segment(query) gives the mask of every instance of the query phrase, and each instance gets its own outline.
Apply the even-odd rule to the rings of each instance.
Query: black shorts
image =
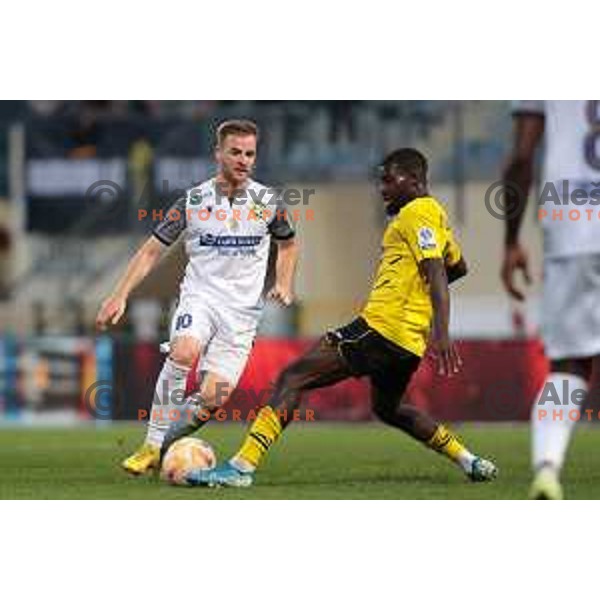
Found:
[[[359,317],[347,325],[331,331],[326,334],[327,341],[336,346],[338,351],[349,367],[355,377],[369,376],[374,385],[384,391],[402,395],[412,376],[418,368],[421,361],[420,357],[394,344],[368,325],[365,319]]]

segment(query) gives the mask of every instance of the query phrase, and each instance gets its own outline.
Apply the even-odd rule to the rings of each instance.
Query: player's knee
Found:
[[[214,390],[207,390],[202,393],[202,407],[207,410],[211,412],[217,409],[222,403],[220,403]]]
[[[412,407],[402,405],[390,400],[389,402],[374,404],[374,411],[380,420],[386,424],[391,425],[403,431],[412,435],[418,428],[419,413]]]
[[[396,416],[395,412],[395,408],[385,403],[374,403],[373,407],[373,411],[379,420],[380,419],[383,423],[390,424],[394,424]]]
[[[198,356],[199,352],[199,348],[197,343],[189,342],[185,342],[175,343],[170,353],[170,359],[177,364],[186,367],[192,367]]]
[[[400,402],[396,394],[379,392],[375,394],[372,401],[373,411],[380,420],[385,423],[403,429],[409,426],[405,421],[405,414],[401,406],[399,406]]]
[[[278,379],[277,387],[285,391],[295,392],[302,391],[309,384],[306,376],[299,367],[295,365],[292,365],[283,370]]]

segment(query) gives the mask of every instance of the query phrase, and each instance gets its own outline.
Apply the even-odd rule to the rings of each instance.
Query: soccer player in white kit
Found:
[[[294,232],[285,214],[280,198],[274,191],[249,178],[255,164],[258,130],[252,121],[239,120],[223,122],[217,130],[216,158],[218,171],[215,177],[188,190],[173,205],[132,259],[112,294],[103,302],[96,319],[96,325],[100,330],[117,323],[124,313],[128,296],[158,262],[166,248],[183,234],[189,260],[180,289],[179,303],[171,324],[169,352],[157,381],[152,410],[145,441],[139,449],[121,464],[125,470],[137,476],[159,467],[161,445],[170,424],[169,414],[173,408],[182,415],[187,411],[181,404],[181,395],[192,367],[198,361],[202,375],[199,392],[200,408],[210,412],[223,405],[234,390],[251,351],[264,301],[263,292],[271,238],[276,241],[278,251],[274,286],[268,296],[284,305],[289,305],[293,298],[293,282],[298,253]]]
[[[515,135],[512,155],[505,172],[506,225],[505,248],[501,275],[504,286],[513,299],[524,300],[523,291],[514,285],[514,276],[520,269],[527,284],[530,280],[527,254],[518,237],[527,197],[533,180],[535,152],[545,133],[544,173],[539,200],[538,213],[544,236],[542,335],[547,356],[550,361],[550,372],[533,406],[531,415],[533,480],[529,496],[534,499],[563,499],[560,475],[574,426],[581,414],[581,406],[588,390],[592,367],[600,352],[600,101],[519,101],[514,103]]]

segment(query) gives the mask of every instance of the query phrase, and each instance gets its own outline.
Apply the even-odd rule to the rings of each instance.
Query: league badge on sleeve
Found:
[[[419,247],[423,250],[431,250],[436,248],[437,244],[435,237],[434,231],[429,227],[421,227],[418,231],[418,243]]]

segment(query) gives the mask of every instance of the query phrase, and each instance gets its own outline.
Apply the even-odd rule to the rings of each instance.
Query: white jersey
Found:
[[[540,209],[546,212],[538,212],[544,235],[544,253],[547,258],[600,253],[600,101],[560,101],[551,100],[547,101],[517,101],[514,105],[514,113],[538,113],[545,117],[545,151],[543,176],[538,197]]]
[[[262,295],[268,260],[271,237],[278,239],[289,239],[295,235],[285,215],[280,199],[275,190],[250,179],[244,191],[231,198],[219,195],[215,179],[210,179],[188,190],[169,208],[161,222],[154,229],[152,234],[165,244],[170,245],[183,233],[186,251],[189,260],[181,286],[181,296],[192,296],[201,298],[214,307],[224,306],[228,309],[239,310],[251,314],[258,314],[263,304]]]

